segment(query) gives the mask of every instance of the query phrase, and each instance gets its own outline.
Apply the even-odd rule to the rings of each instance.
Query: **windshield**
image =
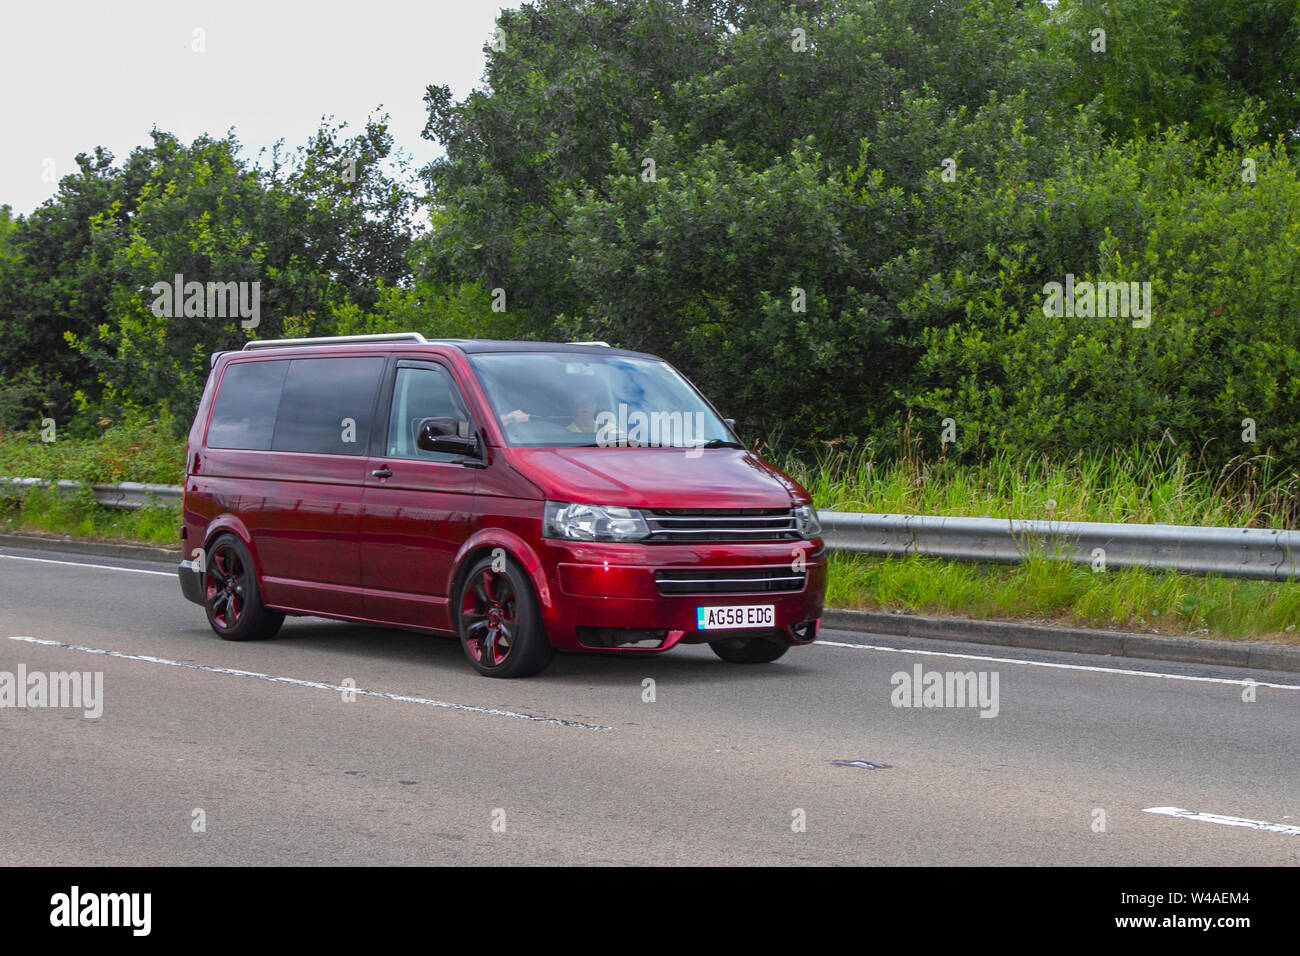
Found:
[[[511,352],[474,355],[470,358],[510,445],[518,447],[632,447],[653,446],[688,448],[734,441],[734,436],[695,390],[665,362],[651,359],[578,353]]]

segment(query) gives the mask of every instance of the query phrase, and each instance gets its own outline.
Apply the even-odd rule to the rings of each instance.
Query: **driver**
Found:
[[[576,388],[569,396],[569,410],[573,420],[565,427],[570,431],[580,433],[588,433],[596,431],[596,413],[598,403],[595,390],[592,386],[583,385]],[[529,421],[533,415],[517,408],[501,416],[502,425],[506,426],[518,424]]]

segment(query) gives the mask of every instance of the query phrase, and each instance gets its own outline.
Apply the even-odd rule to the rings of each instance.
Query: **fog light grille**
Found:
[[[669,635],[667,629],[639,629],[580,627],[576,629],[579,642],[587,647],[600,648],[622,647],[626,646],[657,647],[663,644]]]

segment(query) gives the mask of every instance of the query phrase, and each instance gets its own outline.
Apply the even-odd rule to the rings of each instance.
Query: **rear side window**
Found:
[[[284,382],[271,445],[271,450],[311,453],[360,456],[367,453],[374,400],[386,360],[380,356],[351,358],[297,359],[291,361]]]
[[[278,408],[286,375],[290,365],[288,361],[235,362],[226,368],[215,403],[207,438],[207,447],[229,449],[271,450]]]

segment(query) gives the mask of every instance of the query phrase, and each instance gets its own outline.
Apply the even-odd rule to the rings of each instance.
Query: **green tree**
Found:
[[[1028,107],[1023,88],[1051,90],[1053,55],[1046,47],[1046,9],[942,0],[829,0],[812,4],[617,2],[544,2],[501,16],[504,49],[488,49],[487,88],[456,104],[444,88],[430,88],[428,136],[444,143],[448,155],[425,172],[439,212],[431,234],[440,282],[473,281],[501,290],[539,335],[593,336],[663,353],[702,382],[728,408],[763,429],[783,426],[805,433],[864,434],[890,419],[891,385],[915,363],[922,326],[899,307],[946,249],[949,223],[931,223],[925,203],[945,162],[996,162],[1035,175],[1052,166],[1057,118]],[[1006,139],[1023,152],[1013,160],[1000,143]],[[938,249],[925,248],[936,228]]]
[[[1244,110],[1258,108],[1260,133],[1269,142],[1281,136],[1294,143],[1300,136],[1300,4],[1287,0],[1060,0],[1052,13],[1052,43],[1071,66],[1064,96],[1069,104],[1096,103],[1099,120],[1109,132],[1124,137],[1186,122],[1193,137],[1229,145],[1235,120]]]
[[[0,208],[0,258],[8,258],[13,254],[8,251],[8,237],[16,227],[12,212],[12,207],[4,203]]]
[[[232,133],[219,140],[203,135],[188,146],[155,129],[150,146],[137,148],[120,167],[104,149],[78,157],[78,172],[60,182],[59,192],[29,217],[18,220],[5,245],[12,253],[0,260],[0,378],[35,368],[63,418],[71,413],[74,388],[92,405],[103,397],[113,405],[163,408],[183,424],[199,397],[209,352],[238,346],[250,336],[279,336],[288,320],[329,334],[336,306],[352,301],[365,309],[378,302],[380,284],[394,286],[411,278],[407,260],[418,203],[404,159],[396,153],[384,119],[371,119],[361,134],[345,139],[342,128],[325,121],[307,145],[284,157],[277,146],[266,169],[245,160]],[[247,316],[186,316],[178,303],[159,303],[156,284],[173,282],[177,274],[187,282],[258,283],[256,326]]]
[[[1004,193],[981,200],[982,215],[1000,222],[1012,238],[996,250],[996,272],[974,279],[969,274],[942,273],[911,304],[924,312],[933,300],[964,303],[966,317],[961,322],[930,326],[909,407],[934,431],[943,416],[961,423],[965,447],[982,446],[1013,451],[1069,452],[1086,448],[1128,447],[1166,440],[1215,462],[1270,449],[1290,462],[1300,461],[1300,336],[1294,291],[1300,274],[1300,178],[1285,149],[1260,146],[1203,156],[1203,144],[1171,131],[1156,139],[1139,138],[1102,149],[1068,146],[1064,170],[1052,179],[1024,184],[1020,197]],[[1150,318],[1048,314],[1045,281],[1065,282],[1069,271],[1077,282],[1150,283]],[[1243,159],[1250,159],[1259,171],[1252,181],[1243,176]],[[1071,259],[1055,253],[1071,240],[1080,243]],[[1242,440],[1249,417],[1254,439]]]

